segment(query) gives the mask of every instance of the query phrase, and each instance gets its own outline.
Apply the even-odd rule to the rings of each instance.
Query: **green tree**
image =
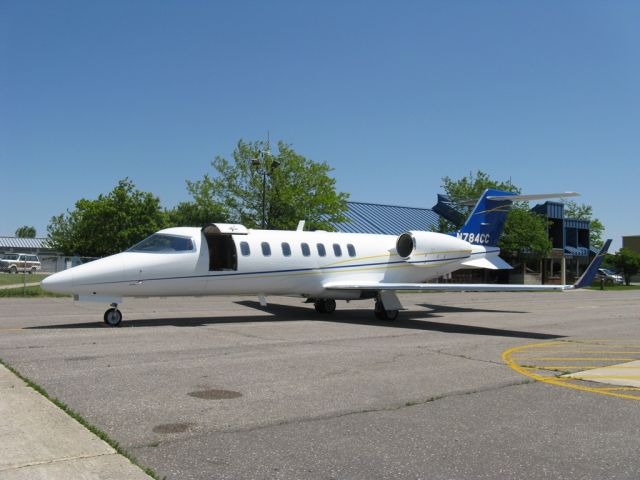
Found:
[[[640,254],[628,248],[621,248],[615,255],[611,256],[610,261],[620,273],[624,276],[626,285],[630,285],[631,277],[640,271]]]
[[[175,226],[192,226],[201,227],[207,224],[219,222],[224,223],[229,222],[229,215],[222,204],[215,197],[213,190],[213,184],[206,174],[205,179],[200,182],[193,182],[187,181],[187,189],[192,199],[190,202],[181,202],[174,208],[168,211],[168,220],[170,225]]]
[[[75,255],[99,257],[113,254],[124,250],[156,231],[164,227],[166,223],[166,215],[160,206],[159,198],[150,193],[137,190],[129,178],[119,181],[116,187],[106,195],[100,194],[96,200],[81,199],[76,202],[75,209],[53,217],[47,228],[51,246],[67,255]]]
[[[328,175],[332,170],[327,163],[312,161],[295,152],[289,145],[279,141],[277,154],[264,153],[268,146],[265,142],[247,142],[239,140],[231,161],[219,156],[211,163],[217,174],[212,177],[206,174],[202,180],[187,183],[188,189],[196,204],[204,208],[216,209],[220,217],[241,223],[250,228],[260,227],[263,219],[262,205],[264,185],[265,201],[265,224],[268,229],[294,229],[298,222],[304,219],[309,229],[331,229],[331,222],[345,221],[347,194],[335,192],[335,180]]]
[[[593,210],[591,206],[583,204],[579,204],[574,201],[567,201],[564,206],[564,214],[566,218],[581,220],[585,220],[590,222],[589,228],[590,232],[590,246],[600,248],[603,244],[604,225],[597,219],[593,218]]]
[[[546,257],[552,249],[552,244],[547,232],[547,221],[545,217],[532,212],[526,207],[518,205],[512,208],[507,216],[503,233],[499,241],[499,246],[501,250],[501,255],[506,258],[516,259],[524,263],[528,257],[538,259]]]
[[[35,238],[36,236],[36,229],[32,226],[25,226],[27,225],[20,227],[15,231],[15,236],[19,238]]]

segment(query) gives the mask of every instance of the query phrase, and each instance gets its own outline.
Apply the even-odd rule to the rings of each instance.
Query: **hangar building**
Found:
[[[622,236],[622,247],[627,248],[636,252],[636,253],[640,253],[640,235],[633,235],[629,236]]]

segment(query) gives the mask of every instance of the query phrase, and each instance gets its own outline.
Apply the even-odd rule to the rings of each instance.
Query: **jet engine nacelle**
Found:
[[[396,248],[398,255],[408,262],[420,261],[429,259],[440,260],[445,260],[452,257],[458,259],[466,257],[470,255],[472,248],[469,243],[456,237],[444,234],[434,232],[418,231],[410,231],[400,235],[396,242]]]

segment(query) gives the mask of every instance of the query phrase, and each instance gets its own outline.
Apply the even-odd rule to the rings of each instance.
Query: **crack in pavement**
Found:
[[[75,456],[62,458],[58,458],[50,460],[37,461],[5,468],[0,468],[0,472],[5,472],[34,466],[43,465],[47,465],[66,462],[70,461],[101,457],[113,455],[119,455],[114,451],[109,453],[93,454]]]
[[[424,346],[418,346],[417,348],[426,350],[432,353],[439,354],[452,357],[461,358],[467,360],[475,361],[484,363],[488,363],[498,365],[505,365],[504,362],[499,361],[495,360],[489,360],[477,358],[472,357],[461,354],[457,354],[448,352],[441,350],[434,349]]]
[[[446,399],[469,395],[495,391],[510,387],[534,384],[538,383],[533,380],[526,378],[522,380],[500,383],[496,385],[474,389],[453,391],[414,401],[408,401],[394,405],[383,407],[375,407],[310,417],[299,417],[277,421],[265,424],[231,429],[227,429],[213,430],[183,438],[159,441],[156,446],[150,447],[149,443],[141,445],[127,445],[127,449],[156,448],[161,445],[175,443],[180,443],[208,436],[212,434],[222,434],[249,433],[270,428],[291,425],[333,420],[350,416],[383,412],[394,412],[413,407],[419,406]]]

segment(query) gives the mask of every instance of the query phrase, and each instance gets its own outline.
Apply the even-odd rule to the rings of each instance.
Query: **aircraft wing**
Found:
[[[465,291],[469,292],[522,291],[550,291],[567,290],[577,288],[573,285],[529,285],[513,284],[463,284],[441,283],[392,283],[358,282],[351,283],[345,282],[329,282],[323,286],[329,290],[362,290],[391,291]]]
[[[328,282],[323,286],[329,290],[409,291],[451,291],[484,292],[513,291],[559,291],[576,289],[591,285],[603,259],[612,241],[608,239],[580,278],[572,285],[533,285],[511,284],[462,284],[440,283],[380,283],[367,281],[363,282]]]

